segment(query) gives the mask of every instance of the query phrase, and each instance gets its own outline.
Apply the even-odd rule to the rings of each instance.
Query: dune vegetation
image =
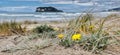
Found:
[[[16,34],[24,34],[26,30],[26,28],[21,26],[21,24],[14,21],[10,21],[12,22],[6,22],[0,23],[0,35],[3,36],[8,36]]]
[[[50,46],[54,46],[57,45],[61,47],[61,48],[64,47],[64,48],[63,52],[66,48],[72,48],[75,50],[73,47],[77,46],[78,49],[83,49],[78,53],[77,53],[73,55],[78,55],[83,51],[91,53],[91,55],[104,54],[106,55],[108,53],[104,52],[110,48],[110,46],[120,46],[120,29],[119,21],[120,19],[118,15],[114,14],[108,16],[104,18],[98,19],[97,19],[91,14],[84,14],[86,15],[81,15],[81,16],[75,19],[73,19],[63,24],[65,24],[64,27],[55,27],[51,25],[52,26],[45,24],[45,25],[43,24],[36,27],[30,30],[29,35],[27,35],[27,38],[23,37],[20,38],[24,38],[23,39],[19,41],[28,42],[29,42],[27,47],[21,48],[15,48],[19,46],[17,44],[16,46],[8,49],[3,50],[0,52],[9,52],[7,51],[14,53],[14,51],[19,50],[25,50],[25,49],[29,50],[33,49],[37,51],[46,48],[46,50],[49,49]],[[11,35],[15,33],[18,34],[25,34],[23,33],[27,32],[26,27],[22,27],[22,24],[20,24],[16,22],[12,22],[8,23],[9,22],[5,22],[0,24],[0,35]],[[39,44],[32,43],[33,39],[34,40],[38,41],[35,39],[39,39],[41,40]],[[85,55],[88,53],[83,53],[83,55]],[[43,52],[44,55],[47,52]],[[39,53],[34,53],[34,55],[37,54]],[[63,55],[59,53],[57,53],[60,55]],[[27,43],[23,43],[21,44],[25,44]],[[26,21],[27,23],[29,22],[27,21]],[[120,48],[117,49],[120,50]],[[71,50],[73,49],[69,49]],[[68,55],[70,55],[69,53]],[[30,44],[31,43],[33,44]]]

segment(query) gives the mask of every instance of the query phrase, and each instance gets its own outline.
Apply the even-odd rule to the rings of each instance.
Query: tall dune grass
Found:
[[[21,34],[25,33],[26,29],[26,28],[21,26],[21,24],[14,21],[10,21],[12,22],[6,22],[0,23],[0,35],[4,36],[17,34]]]
[[[95,23],[94,21],[93,23],[94,18],[93,15],[89,14],[85,14],[87,15],[82,15],[84,16],[78,17],[79,18],[73,20],[69,22],[68,29],[66,28],[67,30],[64,31],[62,36],[64,36],[61,40],[60,38],[61,42],[60,40],[60,45],[62,45],[66,47],[75,46],[73,45],[79,44],[79,46],[88,51],[91,51],[93,53],[99,53],[105,49],[106,49],[108,45],[113,44],[111,43],[114,43],[109,40],[116,40],[115,37],[116,36],[110,36],[108,31],[106,30],[104,30],[104,24],[107,19],[107,18],[100,19],[100,20]],[[72,40],[73,36],[77,37],[74,39],[77,39],[77,41],[74,41]],[[113,42],[116,43],[119,41],[117,41]]]

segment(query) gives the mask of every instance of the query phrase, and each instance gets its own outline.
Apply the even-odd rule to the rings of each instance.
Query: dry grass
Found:
[[[117,36],[120,36],[120,35],[116,35],[112,34],[113,35],[109,34],[112,32],[108,31],[108,28],[114,28],[115,26],[108,27],[104,28],[106,27],[104,26],[108,20],[113,17],[113,15],[108,16],[107,18],[99,19],[96,23],[96,21],[94,21],[94,17],[90,14],[86,14],[86,15],[79,17],[78,18],[71,21],[70,22],[68,26],[70,28],[66,28],[63,33],[64,37],[60,42],[60,44],[66,47],[70,47],[74,45],[79,44],[81,48],[82,47],[84,49],[93,53],[99,53],[106,49],[108,46],[114,43],[115,43],[119,44],[118,40],[119,42],[120,40],[116,39]],[[81,34],[82,36],[81,40],[73,42],[75,41],[72,41],[72,36],[76,34]],[[117,28],[115,32],[117,32],[118,29]],[[117,16],[115,15],[114,15],[115,18]],[[116,19],[111,19],[114,20]],[[111,24],[113,23],[108,23]],[[115,27],[118,28],[120,27]],[[109,17],[109,19],[108,18]]]
[[[19,34],[24,34],[26,30],[26,28],[21,26],[21,24],[14,21],[15,22],[10,21],[12,22],[6,22],[0,23],[0,35],[3,36],[8,36],[16,34],[18,35]]]

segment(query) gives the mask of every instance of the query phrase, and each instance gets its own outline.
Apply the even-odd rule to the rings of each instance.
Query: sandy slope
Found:
[[[21,36],[15,35],[17,36],[10,36],[6,38],[0,38],[0,55],[100,55],[98,54],[92,54],[89,52],[85,51],[82,49],[76,46],[75,46],[71,48],[65,48],[54,43],[58,43],[57,42],[56,40],[58,39],[43,39],[37,38],[39,39],[28,40],[29,37],[32,37],[30,36]],[[110,19],[105,22],[105,26],[104,26],[105,28],[112,27],[107,31],[111,31],[112,32],[116,30],[120,30],[120,18],[116,19]],[[112,46],[112,45],[108,47],[108,49],[104,51],[101,55],[120,55],[120,46],[114,45],[116,46]],[[47,24],[50,25],[54,27],[63,27],[67,25],[68,24],[61,23],[57,24],[53,23],[51,24]],[[40,24],[34,24],[30,25],[27,25],[27,29],[30,30],[36,27],[37,26],[42,25]]]
[[[83,50],[76,46],[75,46],[71,48],[65,48],[56,44],[52,45],[51,46],[50,42],[54,43],[53,42],[54,39],[50,40],[51,39],[43,40],[39,39],[31,40],[26,41],[26,39],[22,39],[23,37],[18,38],[20,39],[14,40],[14,38],[18,37],[16,36],[15,35],[13,39],[12,37],[14,36],[10,37],[6,39],[0,39],[1,43],[0,41],[0,52],[1,50],[0,55],[91,55],[91,53]],[[39,48],[35,47],[36,45],[41,46]],[[44,45],[44,47],[41,45],[38,44],[42,44]],[[50,43],[47,43],[45,42],[47,41]],[[24,38],[26,37],[27,38],[25,35]],[[46,43],[44,44],[42,43]]]

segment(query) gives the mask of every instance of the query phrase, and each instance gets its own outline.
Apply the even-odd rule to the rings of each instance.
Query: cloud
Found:
[[[69,1],[67,2],[62,1],[58,2],[49,2],[44,4],[72,4],[74,2]]]
[[[81,2],[77,1],[71,2],[72,1],[65,2],[62,1],[58,2],[49,2],[44,4],[71,4],[81,6],[106,6],[104,4],[100,4],[96,2]]]
[[[76,3],[76,5],[87,6],[99,5],[96,3],[92,2],[88,2],[86,3]]]
[[[21,12],[24,11],[22,12],[29,10],[27,11],[35,9],[33,8],[35,7],[27,6],[13,6],[11,7],[0,7],[1,12],[2,11],[13,12]]]

